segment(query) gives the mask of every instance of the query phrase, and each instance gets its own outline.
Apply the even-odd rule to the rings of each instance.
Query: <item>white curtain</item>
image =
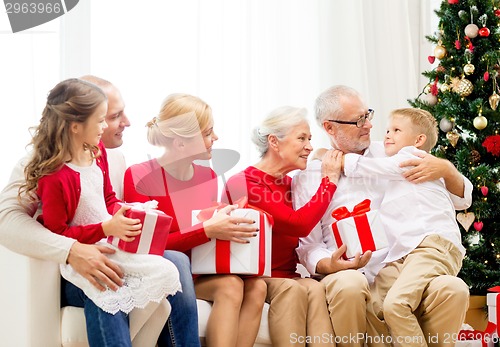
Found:
[[[15,47],[7,63],[15,67],[2,83],[2,94],[16,99],[0,106],[4,121],[16,110],[16,119],[40,114],[43,100],[48,89],[61,79],[91,73],[110,80],[122,91],[132,125],[125,133],[124,149],[129,164],[145,160],[158,152],[147,145],[144,124],[157,114],[162,101],[169,93],[184,92],[199,96],[212,106],[215,118],[215,130],[220,139],[214,147],[236,149],[241,155],[241,161],[228,175],[255,162],[258,157],[249,139],[250,130],[271,110],[282,105],[289,105],[308,108],[315,147],[328,145],[328,141],[313,119],[313,102],[319,93],[333,84],[346,84],[359,90],[376,113],[372,138],[383,139],[386,116],[391,109],[408,105],[405,99],[415,97],[425,84],[420,75],[421,71],[431,67],[427,61],[430,50],[423,36],[432,32],[429,24],[430,0],[166,0],[160,1],[82,0],[73,10],[62,17],[60,59],[53,59],[51,70],[36,64],[44,53],[59,52],[59,48],[41,44],[40,35],[30,33],[31,40],[42,46],[36,55],[25,47],[21,51],[8,40],[22,41],[22,34],[0,35],[0,47]],[[1,135],[2,146],[22,150],[22,144],[12,144]],[[32,72],[20,71],[20,55],[27,60]],[[16,133],[26,132],[27,124],[16,126]],[[12,88],[12,83],[18,82],[22,73],[22,88]],[[33,86],[42,82],[43,88],[34,90]],[[16,109],[19,103],[28,109]],[[2,127],[5,134],[13,132]],[[6,66],[2,56],[2,70]]]

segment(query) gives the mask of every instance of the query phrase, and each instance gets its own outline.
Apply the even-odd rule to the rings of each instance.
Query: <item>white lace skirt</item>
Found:
[[[168,260],[158,255],[140,254],[135,254],[122,251],[115,247],[105,242],[99,242],[98,244],[107,246],[117,251],[113,254],[106,254],[106,256],[119,266],[124,273],[123,284],[116,292],[108,288],[104,291],[99,290],[91,284],[88,280],[78,273],[68,264],[60,265],[61,276],[78,287],[99,307],[110,314],[114,314],[120,311],[128,314],[135,308],[144,308],[150,301],[159,302],[167,296],[182,290],[180,284],[178,271],[174,264]]]

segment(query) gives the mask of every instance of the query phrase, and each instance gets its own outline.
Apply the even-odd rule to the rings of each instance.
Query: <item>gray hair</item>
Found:
[[[253,129],[252,134],[252,141],[256,146],[262,158],[266,154],[269,148],[268,139],[269,135],[274,135],[280,139],[284,138],[293,127],[303,122],[307,122],[307,110],[304,108],[299,108],[288,106],[283,106],[271,111],[262,122],[261,125]]]
[[[315,104],[315,118],[318,124],[322,129],[323,123],[326,119],[331,119],[332,116],[337,117],[343,110],[341,104],[341,99],[347,97],[356,97],[361,99],[361,95],[354,89],[350,87],[343,85],[335,85],[322,92],[317,98]]]

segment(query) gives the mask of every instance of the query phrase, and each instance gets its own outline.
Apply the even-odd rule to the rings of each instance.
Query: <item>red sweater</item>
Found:
[[[291,183],[292,179],[288,176],[281,178],[274,177],[250,165],[250,167],[232,177],[228,180],[222,201],[228,201],[227,196],[229,192],[232,202],[243,196],[248,196],[248,203],[261,209],[273,216],[274,224],[272,231],[272,277],[280,277],[291,278],[300,276],[295,272],[298,259],[295,249],[298,245],[299,237],[305,237],[321,219],[326,211],[336,189],[336,185],[323,179],[316,193],[307,204],[298,210],[294,210],[292,204]]]
[[[211,168],[193,164],[194,172],[192,179],[185,181],[181,181],[174,178],[160,166],[156,159],[131,166],[126,170],[124,180],[124,200],[128,202],[145,202],[151,200],[158,200],[158,209],[173,217],[166,248],[185,252],[189,255],[189,251],[194,247],[209,241],[201,223],[192,226],[191,211],[202,209],[212,206],[213,202],[217,202],[217,180],[215,172]]]
[[[42,214],[38,217],[38,221],[42,223],[45,227],[54,232],[77,240],[83,243],[92,244],[100,240],[105,237],[101,223],[81,226],[68,226],[74,217],[79,202],[81,189],[79,173],[64,165],[60,170],[54,173],[43,177],[39,179],[37,193],[42,203]],[[96,163],[103,173],[104,179],[104,184],[103,189],[106,206],[109,213],[112,214],[115,203],[120,202],[116,197],[109,178],[107,155],[104,146],[100,143],[101,156],[96,159]]]

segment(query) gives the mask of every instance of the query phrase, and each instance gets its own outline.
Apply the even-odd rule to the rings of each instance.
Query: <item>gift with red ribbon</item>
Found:
[[[373,251],[386,248],[388,244],[384,229],[379,216],[378,210],[370,210],[371,201],[367,199],[354,206],[352,213],[344,206],[339,207],[332,212],[332,216],[335,220],[331,227],[337,247],[345,244],[347,248],[344,258],[348,259],[354,257],[357,252],[361,254],[367,251]]]
[[[487,294],[488,316],[488,325],[484,331],[474,330],[461,330],[458,336],[458,340],[463,341],[477,340],[481,342],[481,347],[492,347],[499,341],[500,331],[500,327],[497,320],[500,315],[500,286],[496,286],[487,290],[491,292]]]
[[[231,211],[230,215],[234,217],[246,218],[254,221],[258,228],[257,237],[248,238],[249,243],[242,244],[225,240],[213,239],[206,243],[193,248],[191,251],[191,265],[193,274],[234,274],[264,276],[271,276],[271,236],[273,221],[272,217],[264,211],[248,205],[246,196],[233,203],[238,205],[237,209]],[[223,203],[217,203],[215,205],[203,210],[192,211],[192,221],[193,225],[209,220],[216,212],[228,205]]]
[[[163,256],[165,249],[173,218],[172,217],[157,209],[158,202],[153,200],[145,203],[122,203],[116,204],[113,213],[116,213],[124,204],[132,207],[125,212],[125,216],[129,218],[140,219],[142,226],[142,232],[133,241],[127,242],[122,240],[117,237],[111,236],[107,237],[107,242],[126,252],[144,254],[153,254]]]

